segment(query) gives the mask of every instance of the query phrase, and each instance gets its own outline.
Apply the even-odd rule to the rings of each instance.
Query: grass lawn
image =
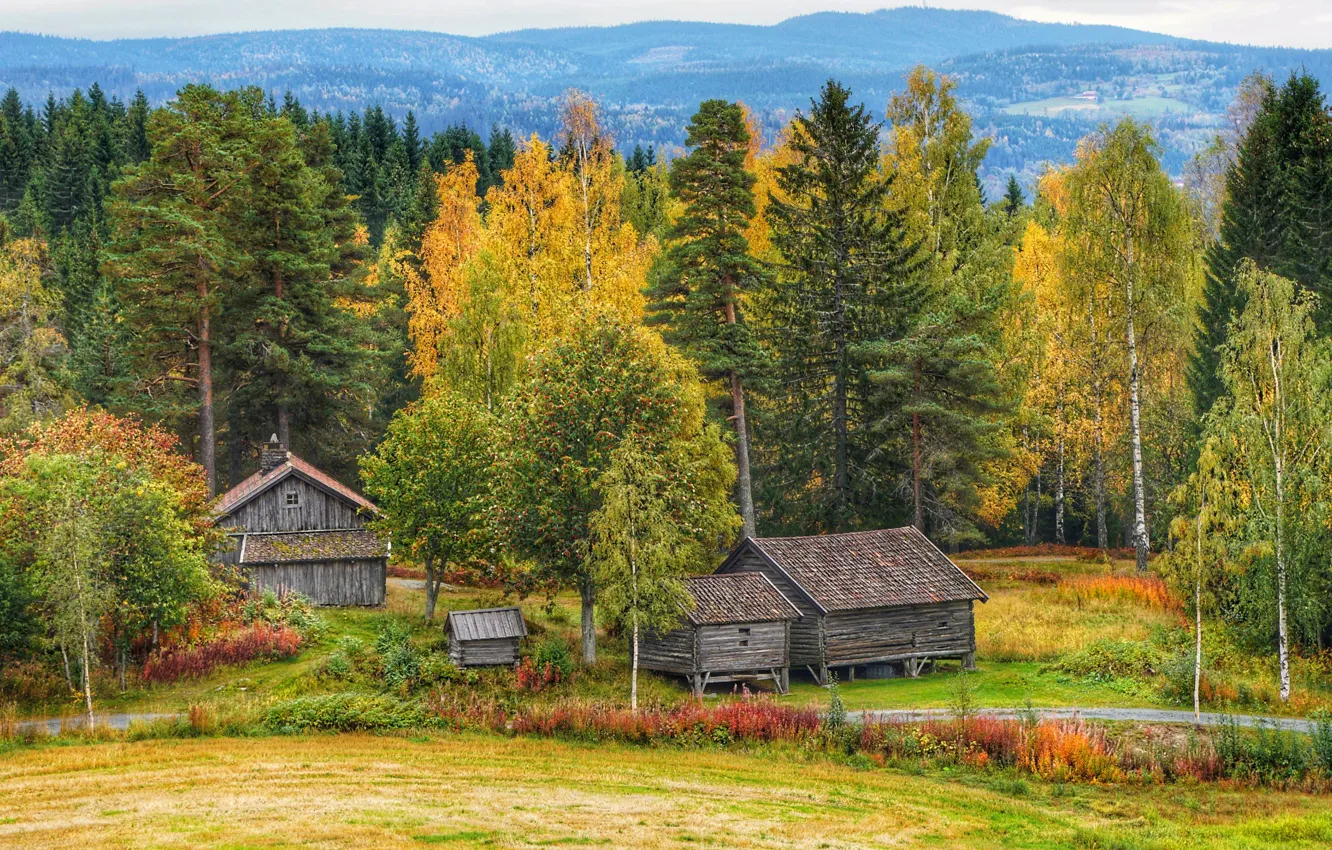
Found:
[[[1168,707],[1166,703],[1124,693],[1106,685],[1080,682],[1052,672],[1040,672],[1044,664],[1035,662],[988,662],[981,660],[974,678],[976,705],[985,707],[1020,708],[1029,700],[1036,707]],[[840,684],[840,691],[847,709],[899,709],[948,707],[955,666],[945,665],[937,672],[914,679],[860,680]],[[792,684],[792,700],[827,704],[827,691],[812,682],[795,680]]]
[[[1209,787],[1115,788],[1057,786],[995,774],[919,775],[883,768],[856,769],[788,752],[687,751],[588,745],[471,735],[413,739],[346,735],[334,737],[194,740],[29,748],[0,756],[0,845],[30,848],[361,847],[365,848],[599,846],[605,847],[846,848],[878,847],[1019,848],[1303,848],[1332,843],[1332,800],[1294,793],[1246,792]]]

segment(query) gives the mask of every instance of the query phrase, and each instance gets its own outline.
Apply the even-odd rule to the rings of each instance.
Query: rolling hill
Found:
[[[552,131],[559,97],[570,86],[585,89],[600,99],[620,146],[649,143],[668,150],[680,145],[688,117],[704,97],[741,98],[758,112],[769,138],[832,76],[846,83],[876,111],[899,85],[905,70],[921,62],[953,75],[980,128],[996,140],[985,168],[989,185],[1013,171],[1030,180],[1044,161],[1068,158],[1077,139],[1100,123],[1127,112],[1153,122],[1164,142],[1168,166],[1177,171],[1218,125],[1240,79],[1256,68],[1281,76],[1301,66],[1326,79],[1332,72],[1332,51],[1257,48],[1193,41],[1125,28],[1034,23],[988,12],[951,11],[908,7],[863,14],[821,13],[792,18],[770,27],[661,21],[602,28],[519,30],[478,38],[414,31],[347,29],[252,32],[190,38],[97,41],[0,32],[0,88],[14,87],[29,101],[98,82],[107,93],[124,98],[141,88],[154,103],[164,101],[185,83],[208,81],[220,86],[257,85],[278,94],[289,89],[312,109],[348,111],[378,102],[399,117],[412,108],[426,131],[463,121],[483,132],[496,123],[523,133]]]

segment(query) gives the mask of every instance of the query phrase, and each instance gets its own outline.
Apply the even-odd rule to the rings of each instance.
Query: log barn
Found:
[[[273,589],[299,592],[318,605],[351,606],[377,606],[385,603],[388,543],[365,525],[378,511],[371,502],[279,445],[276,434],[263,449],[259,470],[222,496],[214,511],[216,522],[228,530],[229,545],[217,558],[222,562],[237,565],[253,590]]]
[[[510,666],[518,662],[520,640],[528,634],[519,606],[497,608],[453,611],[447,614],[444,626],[449,642],[449,657],[458,667],[481,666]]]
[[[789,637],[791,622],[799,617],[799,611],[762,572],[738,572],[690,577],[686,584],[694,605],[682,618],[681,626],[662,635],[648,634],[640,646],[639,661],[642,668],[686,677],[695,696],[701,696],[707,684],[743,681],[772,680],[780,693],[789,692]]]
[[[915,527],[789,538],[749,538],[740,544],[716,572],[726,574],[761,571],[802,614],[790,627],[790,665],[807,668],[822,685],[827,683],[830,669],[842,669],[844,678],[853,679],[858,667],[874,677],[902,673],[915,677],[926,663],[940,658],[959,658],[968,669],[974,665],[975,639],[973,604],[986,601],[988,596]]]

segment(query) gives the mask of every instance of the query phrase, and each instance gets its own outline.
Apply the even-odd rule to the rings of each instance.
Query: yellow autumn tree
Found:
[[[513,166],[503,173],[503,182],[488,191],[485,243],[508,280],[506,295],[521,310],[535,339],[543,340],[559,335],[581,289],[578,284],[583,258],[577,249],[579,231],[574,199],[574,185],[569,172],[553,163],[550,146],[534,134],[516,154]]]
[[[437,177],[438,215],[426,230],[422,242],[423,272],[406,266],[404,284],[407,296],[408,328],[412,346],[409,358],[412,374],[428,379],[436,372],[441,356],[440,352],[451,322],[462,312],[467,293],[466,264],[479,252],[482,242],[482,230],[476,195],[478,172],[469,152],[463,163],[454,166],[445,174]]]
[[[77,403],[67,383],[66,362],[69,353],[66,340],[57,328],[60,300],[59,293],[45,285],[44,274],[50,267],[45,244],[38,239],[24,238],[8,240],[4,222],[0,219],[0,433],[14,433],[40,420],[59,414]]]
[[[582,264],[580,286],[587,304],[610,308],[625,321],[636,322],[642,319],[645,302],[642,292],[648,269],[659,248],[654,238],[642,239],[632,226],[621,220],[620,205],[624,184],[623,166],[614,157],[611,137],[601,125],[596,104],[587,94],[572,90],[566,94],[561,113],[561,139],[563,146],[560,163],[573,183],[573,200]]]

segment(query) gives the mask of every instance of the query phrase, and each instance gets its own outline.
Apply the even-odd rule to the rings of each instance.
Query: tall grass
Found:
[[[1089,600],[1104,600],[1133,605],[1166,612],[1177,612],[1183,609],[1181,600],[1174,595],[1163,579],[1154,575],[1100,575],[1077,577],[1061,581],[1058,586],[1061,598],[1079,606]]]
[[[220,666],[245,663],[259,659],[278,660],[293,657],[300,651],[303,641],[300,633],[284,626],[274,626],[264,623],[257,623],[236,633],[220,637],[210,642],[191,648],[165,652],[150,657],[144,667],[142,679],[152,682],[171,682],[188,678],[202,678]]]

